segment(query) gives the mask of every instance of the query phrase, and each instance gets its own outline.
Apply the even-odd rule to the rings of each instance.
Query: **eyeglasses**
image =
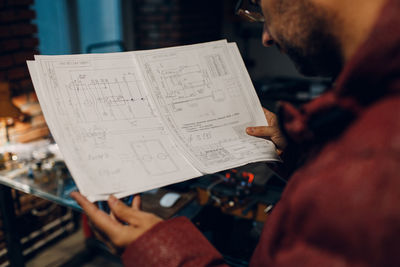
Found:
[[[265,19],[262,13],[261,8],[259,4],[260,1],[254,0],[239,0],[237,3],[235,10],[235,13],[246,20],[250,22],[257,22],[264,23]]]

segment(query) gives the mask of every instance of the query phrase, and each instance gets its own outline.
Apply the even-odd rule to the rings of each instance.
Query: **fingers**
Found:
[[[121,230],[123,226],[121,224],[114,220],[108,215],[104,212],[98,209],[96,205],[87,200],[84,196],[77,192],[72,192],[70,197],[74,198],[86,213],[87,215],[96,227],[107,235],[111,238],[117,235]]]
[[[266,116],[269,115],[271,115],[269,114],[273,112],[271,112],[267,109],[263,107],[263,111]]]
[[[251,135],[251,136],[268,138],[272,137],[276,132],[276,130],[274,127],[268,126],[261,126],[257,127],[248,127],[246,130],[247,134]]]
[[[141,204],[141,199],[140,195],[135,195],[137,196],[134,196],[132,203],[132,208],[138,210],[140,210]]]
[[[140,205],[140,200],[136,199],[136,202],[132,202],[135,207],[135,208],[132,208],[126,205],[121,201],[111,195],[108,200],[108,203],[111,210],[114,215],[115,216],[121,221],[126,222],[132,225],[137,225],[139,219],[138,212],[140,212],[138,208],[136,208],[138,204]]]
[[[271,112],[265,108],[263,108],[264,114],[266,118],[269,125],[270,126],[275,126],[277,121],[277,118],[275,113]]]
[[[111,212],[109,215],[111,218],[112,219],[115,221],[117,221],[117,219],[113,213]]]
[[[78,204],[85,210],[88,215],[92,214],[98,211],[98,208],[92,203],[85,198],[87,197],[85,197],[78,192],[73,192],[69,195],[74,199],[75,199]]]

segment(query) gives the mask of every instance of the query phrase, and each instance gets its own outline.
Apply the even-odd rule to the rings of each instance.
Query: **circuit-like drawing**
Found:
[[[68,91],[69,103],[72,107],[76,116],[80,122],[91,122],[123,120],[140,119],[154,117],[154,114],[142,87],[141,82],[137,81],[134,73],[127,73],[121,74],[113,69],[106,72],[106,78],[103,72],[102,77],[96,77],[96,71],[70,71],[71,83],[67,85]]]
[[[168,153],[163,144],[158,140],[148,140],[140,142],[134,142],[130,144],[137,158],[141,163],[148,174],[155,176],[178,171],[179,169],[176,164]]]
[[[211,54],[213,55],[209,55],[205,56],[206,61],[211,74],[214,78],[219,78],[228,75],[228,71],[221,56],[222,55],[216,54]]]
[[[201,70],[197,64],[192,66],[181,66],[176,68],[170,69],[165,69],[160,71],[162,81],[166,89],[166,97],[175,100],[183,99],[200,96],[206,92],[206,89],[210,87],[209,84],[210,82],[207,73]]]
[[[183,111],[187,105],[196,105],[196,102],[207,99],[211,99],[217,102],[224,101],[226,97],[223,91],[213,86],[210,74],[214,76],[213,71],[218,73],[218,75],[222,76],[225,70],[220,63],[217,67],[215,62],[211,67],[215,70],[209,70],[202,68],[199,64],[189,65],[183,64],[177,67],[171,67],[170,64],[164,64],[160,63],[152,66],[157,68],[156,72],[158,72],[160,87],[163,91],[163,99],[172,107],[174,111]]]

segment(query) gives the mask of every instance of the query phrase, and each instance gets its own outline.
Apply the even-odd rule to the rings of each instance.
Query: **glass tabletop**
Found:
[[[7,147],[0,147],[0,154],[8,153],[8,160],[6,166],[2,166],[4,170],[0,170],[0,184],[7,186],[26,193],[34,195],[81,212],[81,207],[70,197],[70,193],[78,190],[76,185],[58,149],[57,145],[48,140],[41,140],[41,141],[25,144],[10,145]],[[202,207],[195,201],[190,201],[190,205],[186,205],[177,211],[175,216],[182,215],[190,218],[196,215]],[[143,199],[142,203],[147,202],[151,203],[153,207],[148,208],[159,207],[158,203],[154,200],[159,189],[154,189],[141,194]],[[106,203],[98,202],[99,209],[107,210],[102,208]],[[182,193],[182,200],[184,197],[185,193]],[[121,199],[127,204],[127,200]]]
[[[17,164],[10,169],[0,171],[0,184],[2,184],[26,193],[30,194],[52,201],[58,204],[72,208],[79,211],[82,211],[81,207],[68,195],[72,192],[78,190],[63,161],[57,161],[53,159],[47,159],[43,162],[30,162],[22,164]],[[49,165],[45,168],[42,166],[46,164]]]

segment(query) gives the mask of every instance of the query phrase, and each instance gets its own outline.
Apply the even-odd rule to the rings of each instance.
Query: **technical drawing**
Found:
[[[154,112],[149,103],[141,82],[136,80],[134,73],[122,73],[114,69],[106,72],[108,77],[97,77],[97,71],[70,71],[71,82],[67,85],[69,102],[79,122],[92,122],[139,119],[155,117]]]
[[[84,143],[89,144],[94,147],[99,148],[107,148],[108,146],[110,132],[105,128],[98,126],[100,125],[95,125],[88,128],[86,127],[80,127],[72,131],[70,126],[66,124],[66,131],[72,140],[73,139],[75,144]]]
[[[212,97],[215,102],[221,102],[225,100],[225,94],[223,90],[219,89],[213,91]]]
[[[53,95],[54,101],[54,106],[58,113],[59,114],[63,115],[67,114],[67,108],[65,107],[64,98],[61,93],[60,88],[59,82],[57,79],[57,77],[54,66],[55,65],[50,62],[46,62],[44,65],[48,75],[48,86],[53,89],[49,94]]]
[[[218,103],[225,100],[226,96],[223,90],[215,88],[212,83],[209,72],[198,64],[192,65],[171,66],[171,64],[164,64],[160,63],[160,64],[153,65],[156,75],[151,75],[159,78],[160,89],[162,89],[163,100],[166,104],[170,105],[175,112],[184,110],[186,106],[195,107],[197,106],[199,101],[207,99],[211,99]]]
[[[215,164],[216,162],[220,163],[229,161],[233,158],[232,154],[224,147],[218,144],[214,144],[214,146],[208,146],[198,147],[198,151],[196,151],[195,155],[204,163],[202,164],[208,165]]]
[[[96,146],[103,146],[106,142],[107,134],[107,130],[99,127],[98,126],[94,126],[96,127],[89,128],[87,134],[86,132],[86,137],[92,139],[95,145]]]
[[[171,98],[175,101],[193,97],[197,97],[207,92],[205,91],[210,88],[209,84],[210,82],[207,73],[203,72],[197,64],[193,66],[181,66],[177,68],[171,69],[164,69],[160,71],[161,79],[164,84],[166,91],[166,98]]]
[[[138,159],[141,163],[148,174],[154,176],[169,173],[175,172],[179,170],[178,166],[176,164],[168,153],[163,144],[158,140],[148,140],[140,142],[135,142],[131,143],[131,146]]]
[[[213,55],[209,55],[205,56],[205,58],[211,74],[214,78],[219,78],[228,75],[228,71],[226,66],[220,54],[213,54]]]

